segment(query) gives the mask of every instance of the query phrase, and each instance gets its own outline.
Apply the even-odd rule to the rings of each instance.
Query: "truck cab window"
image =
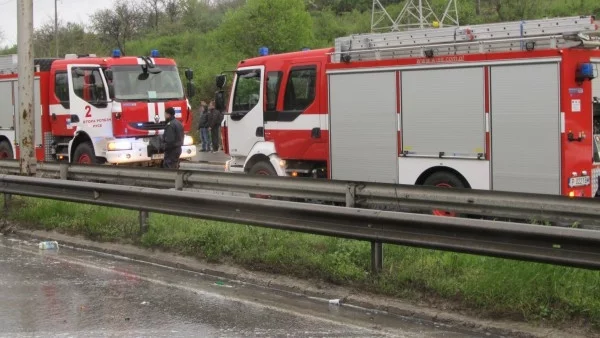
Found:
[[[79,75],[74,71],[72,72],[73,76],[73,88],[76,95],[87,102],[93,105],[101,105],[106,104],[107,98],[105,86],[100,73],[100,69],[85,69],[83,75]]]
[[[61,104],[65,108],[69,109],[69,95],[68,78],[66,72],[57,72],[55,75],[55,94]]]
[[[248,71],[244,71],[238,72],[237,80],[235,88],[232,111],[235,112],[247,112],[253,109],[258,104],[260,96],[260,88],[261,74],[260,70],[252,70]]]
[[[277,103],[279,92],[280,85],[281,81],[281,78],[283,74],[282,72],[269,72],[267,76],[267,93],[266,98],[267,104],[266,111],[275,111],[277,107]]]
[[[284,99],[284,111],[303,111],[314,101],[315,97],[316,73],[316,66],[302,66],[300,67],[292,68],[290,72],[286,86],[286,89]]]

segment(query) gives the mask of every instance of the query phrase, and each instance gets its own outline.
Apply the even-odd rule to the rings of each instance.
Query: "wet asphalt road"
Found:
[[[103,337],[357,337],[478,337],[464,332],[453,331],[449,328],[345,306],[328,305],[328,302],[231,281],[218,282],[216,278],[204,275],[61,246],[59,250],[39,250],[35,242],[0,236],[0,337],[82,336]]]

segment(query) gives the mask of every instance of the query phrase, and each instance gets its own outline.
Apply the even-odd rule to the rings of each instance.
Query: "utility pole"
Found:
[[[59,48],[58,31],[57,12],[57,1],[59,0],[55,0],[55,40],[56,55],[57,59],[59,56]]]
[[[18,137],[19,145],[19,155],[20,171],[21,175],[31,175],[32,171],[32,166],[35,162],[34,145],[34,81],[33,37],[33,0],[18,0],[18,77],[19,99],[19,133]]]
[[[457,0],[446,0],[446,7],[440,20],[430,4],[431,0],[406,0],[405,4],[396,19],[392,18],[380,0],[373,0],[371,27],[371,32],[384,31],[382,32],[395,31],[399,31],[435,27],[432,22],[437,22],[440,27],[459,26]]]

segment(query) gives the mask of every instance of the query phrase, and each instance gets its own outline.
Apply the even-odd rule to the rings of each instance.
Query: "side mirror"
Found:
[[[193,78],[193,70],[188,68],[185,72],[185,76],[188,81],[191,81]]]
[[[195,87],[193,83],[192,82],[188,82],[187,85],[187,97],[190,98],[194,97],[195,95]]]
[[[216,84],[217,88],[221,89],[225,86],[226,82],[226,75],[222,74],[216,77]]]
[[[148,68],[148,72],[152,74],[158,74],[162,72],[162,68],[161,70],[160,68],[155,66],[156,67],[150,67]]]
[[[110,69],[106,69],[104,72],[105,76],[107,80],[108,81],[112,81],[113,79],[113,71]]]
[[[221,91],[217,91],[215,95],[215,108],[220,111],[223,112],[225,109],[225,98],[224,91],[220,90]]]
[[[114,99],[114,85],[111,83],[108,84],[109,95],[110,99]]]

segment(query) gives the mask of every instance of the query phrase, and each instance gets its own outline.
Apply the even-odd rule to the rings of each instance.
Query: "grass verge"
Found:
[[[70,234],[80,234],[97,241],[125,242],[201,258],[213,262],[233,263],[249,269],[278,273],[303,278],[317,278],[331,283],[348,285],[371,292],[432,304],[443,304],[452,309],[461,310],[490,317],[523,320],[531,322],[545,321],[554,326],[582,326],[600,333],[600,272],[478,256],[389,245],[384,245],[384,272],[376,277],[369,274],[370,243],[364,242],[179,217],[151,214],[149,232],[138,237],[138,213],[133,211],[39,199],[13,197],[13,206],[6,218],[28,228],[54,230]]]

